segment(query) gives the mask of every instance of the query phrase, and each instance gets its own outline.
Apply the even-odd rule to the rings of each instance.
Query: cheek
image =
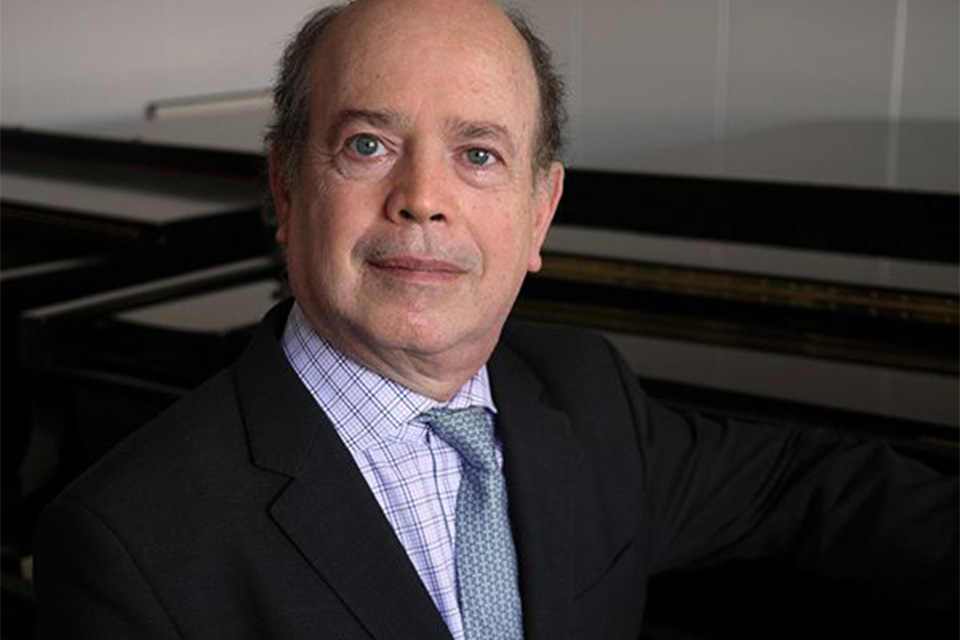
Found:
[[[351,190],[332,187],[316,191],[308,211],[308,231],[313,250],[321,247],[335,248],[323,251],[323,259],[327,260],[349,256],[350,248],[362,233],[368,217],[363,214],[369,209],[370,203],[365,201],[363,194]]]
[[[507,216],[491,216],[483,230],[489,269],[502,272],[503,279],[515,279],[525,273],[531,256],[532,240],[532,230],[528,213],[523,210],[515,210],[514,214]]]

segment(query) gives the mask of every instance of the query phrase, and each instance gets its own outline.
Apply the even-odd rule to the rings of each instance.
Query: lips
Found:
[[[464,273],[465,269],[456,264],[447,261],[430,258],[424,258],[412,256],[393,256],[373,259],[370,262],[375,268],[411,271],[445,273],[455,274],[460,273]]]
[[[440,284],[449,282],[467,273],[467,269],[455,263],[435,258],[405,255],[395,255],[391,256],[382,256],[369,259],[368,264],[379,273],[395,279],[424,284]]]

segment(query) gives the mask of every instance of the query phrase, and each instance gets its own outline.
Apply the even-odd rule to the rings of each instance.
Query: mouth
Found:
[[[467,269],[457,264],[447,261],[433,258],[407,255],[395,255],[387,257],[383,256],[370,259],[367,264],[379,274],[392,278],[405,281],[424,284],[443,284],[451,282],[467,273]]]

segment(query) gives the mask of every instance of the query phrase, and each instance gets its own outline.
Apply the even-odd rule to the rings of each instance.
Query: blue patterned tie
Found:
[[[424,413],[423,418],[432,426],[435,434],[457,450],[463,460],[463,473],[457,498],[456,523],[456,557],[461,611],[466,639],[471,640],[521,640],[523,636],[521,606],[517,584],[516,559],[507,510],[505,481],[497,463],[492,423],[481,406],[458,410],[436,409]]]

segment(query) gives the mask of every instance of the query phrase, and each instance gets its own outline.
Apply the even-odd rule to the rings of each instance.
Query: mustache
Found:
[[[393,264],[398,265],[419,263],[439,267],[445,270],[472,271],[481,265],[480,253],[474,248],[433,240],[424,234],[405,238],[391,237],[373,237],[362,239],[354,248],[355,255],[364,261],[376,264]]]

